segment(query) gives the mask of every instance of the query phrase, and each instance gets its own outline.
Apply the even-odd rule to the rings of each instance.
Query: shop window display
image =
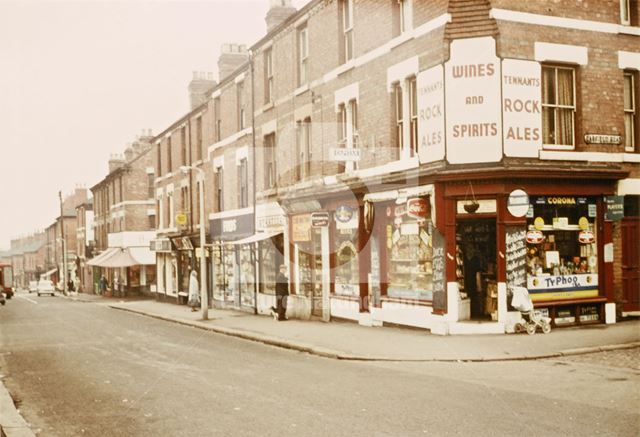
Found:
[[[255,274],[254,272],[255,266],[253,260],[253,256],[252,245],[246,244],[241,246],[239,250],[240,264],[239,263],[240,272],[241,305],[254,307]]]
[[[596,203],[595,198],[577,197],[555,197],[551,196],[534,198],[528,215],[527,226],[527,287],[532,295],[532,300],[547,300],[571,298],[586,298],[598,296],[598,270]],[[576,318],[574,313],[566,318]]]
[[[334,215],[335,223],[335,231],[334,244],[336,256],[335,260],[336,264],[335,273],[335,294],[346,296],[359,296],[359,261],[357,243],[358,245],[358,223],[359,215],[358,210],[345,205],[337,207]]]
[[[388,265],[388,286],[387,293],[388,297],[428,300],[432,300],[432,243],[431,236],[428,231],[430,227],[425,220],[420,221],[404,216],[401,220],[396,220],[394,225],[387,225],[387,246],[389,250]]]
[[[212,254],[213,258],[213,262],[215,266],[215,273],[214,284],[215,284],[213,296],[215,300],[224,300],[225,292],[228,286],[226,273],[225,269],[225,265],[223,262],[223,245],[215,245]]]

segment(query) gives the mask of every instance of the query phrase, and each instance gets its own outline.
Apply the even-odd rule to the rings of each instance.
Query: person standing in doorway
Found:
[[[99,294],[103,295],[104,296],[107,290],[108,286],[107,280],[104,274],[102,274],[100,279],[99,282]]]
[[[286,310],[288,297],[289,293],[288,288],[288,281],[287,268],[285,264],[281,264],[279,270],[279,272],[276,277],[276,283],[275,287],[276,295],[276,307],[272,308],[274,319],[281,321],[286,320]]]
[[[196,271],[192,269],[189,281],[188,304],[191,308],[191,312],[196,312],[201,305],[200,301],[199,286],[197,275]]]

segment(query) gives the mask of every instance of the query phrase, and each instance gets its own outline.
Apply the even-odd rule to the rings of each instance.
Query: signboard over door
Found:
[[[450,43],[451,58],[445,65],[445,73],[447,89],[446,96],[446,131],[447,159],[451,164],[466,163],[496,162],[502,159],[502,137],[501,82],[501,69],[500,60],[496,55],[496,43],[492,37],[483,37],[454,40]]]

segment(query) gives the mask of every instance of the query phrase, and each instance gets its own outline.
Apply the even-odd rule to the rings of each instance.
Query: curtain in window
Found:
[[[556,144],[567,145],[573,145],[573,109],[574,105],[573,90],[573,70],[563,69],[557,69],[557,75],[558,105],[564,107],[568,106],[572,108],[559,108],[557,114],[557,140]]]

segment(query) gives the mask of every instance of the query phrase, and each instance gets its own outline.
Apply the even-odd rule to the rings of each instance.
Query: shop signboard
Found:
[[[447,160],[453,164],[491,162],[501,161],[502,155],[501,65],[500,60],[496,55],[496,43],[493,37],[482,37],[453,40],[450,45],[450,60],[445,63],[446,96],[446,130]]]
[[[301,214],[297,215],[291,217],[292,231],[292,240],[296,242],[310,242],[311,214]]]
[[[437,65],[418,74],[416,81],[417,85],[417,104],[418,116],[419,158],[421,162],[431,162],[442,160],[445,155],[445,143],[444,76],[442,65]]]
[[[502,64],[502,92],[503,136],[505,155],[509,156],[537,158],[542,145],[541,127],[542,123],[541,108],[541,67],[539,62],[511,59],[503,59]]]
[[[611,221],[616,221],[621,220],[624,216],[624,196],[605,196],[606,210],[605,219]]]
[[[355,148],[334,147],[330,149],[330,161],[347,162],[356,162],[360,161],[361,157],[361,149]]]
[[[357,229],[359,217],[358,210],[346,205],[342,205],[335,209],[334,217],[336,224],[336,229]]]
[[[446,312],[446,269],[445,246],[445,240],[441,233],[436,229],[434,227],[432,237],[432,268],[433,272],[432,276],[433,292],[433,310],[439,312]]]
[[[570,275],[547,275],[535,276],[529,275],[527,278],[527,287],[531,295],[533,301],[539,300],[543,301],[552,300],[590,298],[598,296],[598,274],[574,274]]]
[[[328,212],[315,212],[311,214],[311,223],[312,227],[317,228],[327,227],[329,224],[330,217]]]
[[[231,241],[246,237],[254,234],[254,214],[245,214],[236,216],[219,218],[210,220],[210,232],[214,241]]]
[[[527,252],[526,241],[527,230],[522,226],[510,226],[505,229],[506,249],[505,257],[506,259],[506,278],[507,286],[516,287],[526,286],[526,256]]]
[[[518,189],[511,192],[507,200],[507,208],[511,215],[515,217],[522,217],[526,215],[529,209],[529,197],[525,191]]]
[[[408,200],[406,206],[407,216],[419,219],[423,219],[427,216],[428,210],[428,205],[426,200],[422,198],[414,198]]]

